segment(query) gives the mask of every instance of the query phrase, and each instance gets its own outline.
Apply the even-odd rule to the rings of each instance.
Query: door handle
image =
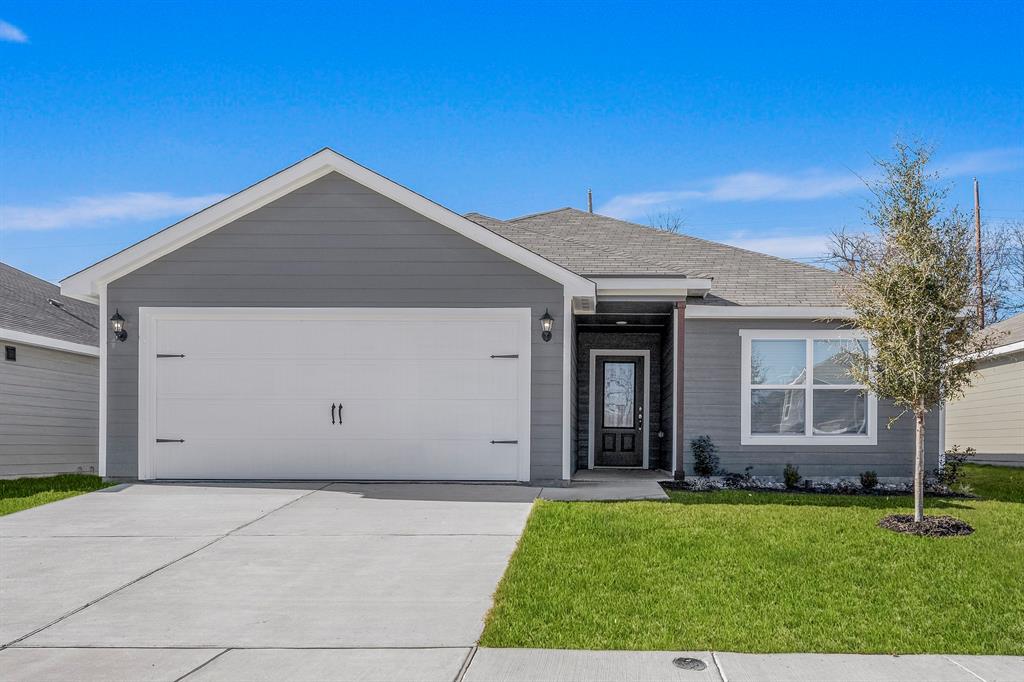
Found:
[[[343,405],[339,402],[337,407],[338,411],[338,425],[342,425],[342,413]]]
[[[332,425],[336,424],[335,423],[335,409],[336,407],[334,403],[332,403],[331,410],[331,415]]]

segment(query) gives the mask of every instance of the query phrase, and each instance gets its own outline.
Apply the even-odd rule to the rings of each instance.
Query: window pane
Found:
[[[814,372],[814,384],[828,385],[857,383],[849,373],[851,354],[867,353],[867,342],[854,340],[815,340],[813,350]]]
[[[805,390],[773,389],[753,389],[751,393],[751,434],[796,434],[803,435],[805,431]]]
[[[813,416],[814,435],[868,434],[866,395],[863,391],[854,389],[839,390],[829,389],[818,389],[814,391]]]
[[[635,363],[611,362],[604,362],[604,395],[603,426],[610,428],[632,428],[634,421],[635,371]]]
[[[751,384],[785,384],[798,385],[805,383],[806,365],[806,342],[802,340],[752,340],[751,345]]]

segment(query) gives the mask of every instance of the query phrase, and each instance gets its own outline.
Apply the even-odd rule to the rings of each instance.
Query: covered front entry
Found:
[[[530,313],[522,309],[343,309],[143,308],[140,356],[140,478],[220,479],[529,480],[530,402]]]
[[[581,406],[576,415],[575,470],[606,467],[673,470],[675,429],[675,393],[677,389],[675,348],[676,316],[674,303],[658,301],[599,301],[594,314],[576,314],[575,323],[577,404]]]

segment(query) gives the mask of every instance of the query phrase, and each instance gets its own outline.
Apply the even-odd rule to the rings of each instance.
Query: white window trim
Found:
[[[819,447],[823,445],[850,446],[877,446],[878,429],[877,398],[871,391],[867,395],[867,411],[868,431],[867,435],[847,435],[833,436],[812,434],[813,422],[813,343],[808,341],[816,340],[851,339],[864,340],[865,335],[855,330],[775,330],[740,329],[742,347],[741,372],[741,445],[799,445]],[[805,342],[807,355],[806,363],[807,371],[806,384],[801,387],[806,392],[805,407],[805,435],[783,435],[751,434],[751,389],[755,387],[750,380],[751,344],[752,340],[799,340]],[[828,385],[830,389],[859,388],[863,386],[851,384],[847,385]],[[756,385],[757,388],[775,388],[792,389],[798,387],[790,386]]]
[[[595,470],[594,432],[595,434],[595,384],[596,360],[597,356],[642,356],[644,360],[644,395],[643,399],[644,419],[642,428],[643,448],[642,463],[641,467],[606,467],[610,468],[649,469],[650,421],[650,395],[651,391],[650,378],[650,350],[630,349],[591,349],[589,355],[588,398],[588,428],[590,432],[588,436],[588,469]]]

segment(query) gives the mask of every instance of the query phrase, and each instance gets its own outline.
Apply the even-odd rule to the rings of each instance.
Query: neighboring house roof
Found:
[[[1020,313],[1000,322],[989,325],[983,333],[997,332],[998,338],[994,341],[997,345],[989,351],[981,354],[981,358],[1011,354],[1016,354],[1024,350],[1024,313]]]
[[[760,306],[843,306],[840,286],[843,277],[832,271],[691,236],[667,232],[570,207],[502,221],[473,213],[466,217],[584,276],[632,275],[701,277],[713,279],[714,284],[709,295],[690,304]]]
[[[59,287],[8,265],[0,262],[0,337],[9,340],[30,343],[29,338],[37,337],[97,348],[99,341],[99,308],[95,305],[62,296]]]

